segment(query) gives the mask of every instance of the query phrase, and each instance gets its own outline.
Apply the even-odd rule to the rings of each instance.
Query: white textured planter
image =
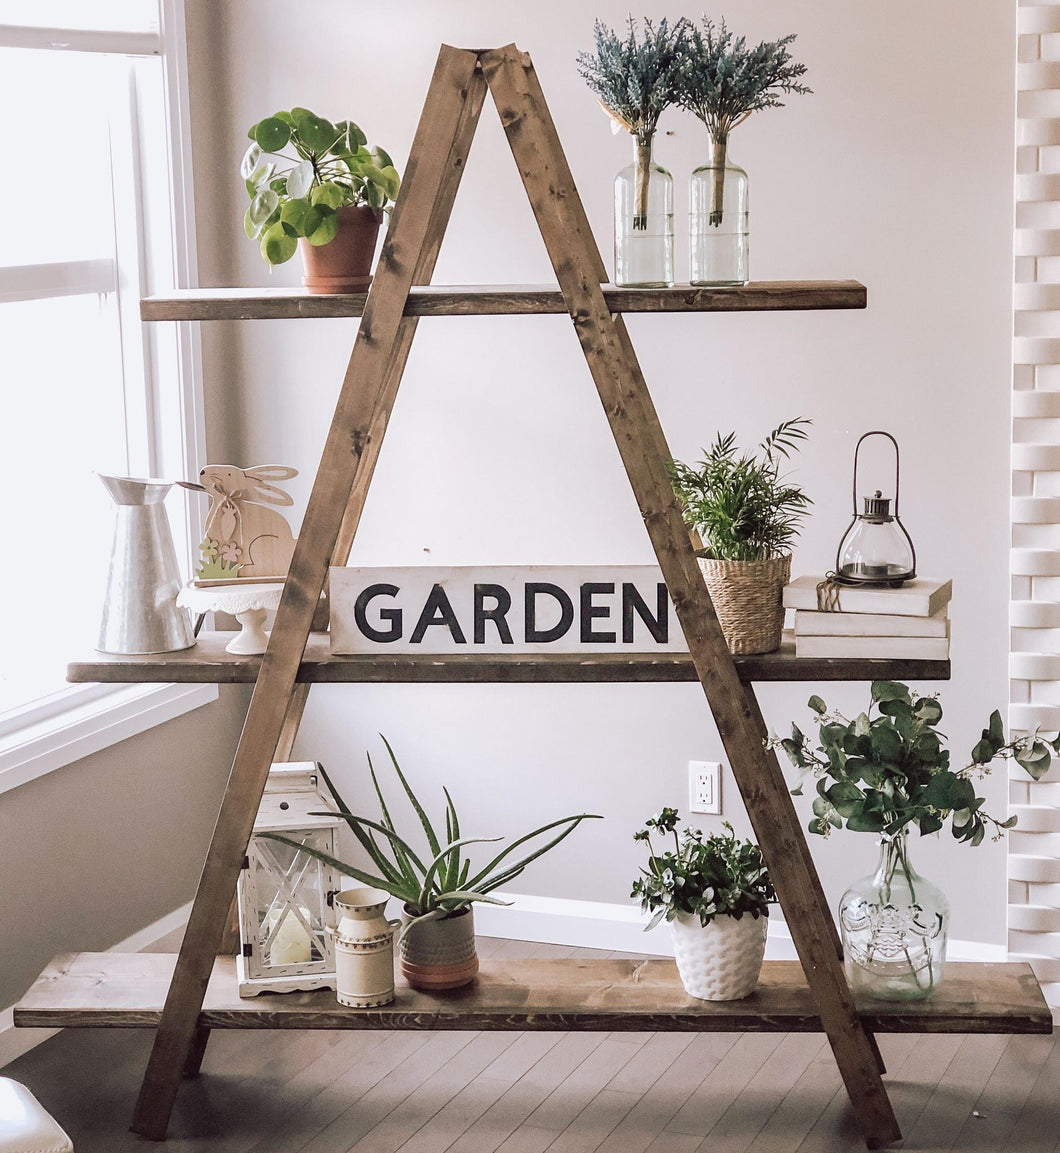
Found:
[[[748,996],[757,985],[764,956],[768,923],[768,916],[753,917],[747,913],[738,920],[728,915],[716,917],[705,927],[700,924],[698,917],[680,913],[670,922],[676,963],[685,989],[692,997],[713,1001],[734,1000]]]

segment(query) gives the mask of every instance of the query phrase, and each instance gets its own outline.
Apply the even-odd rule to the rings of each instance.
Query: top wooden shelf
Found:
[[[604,285],[604,296],[612,313],[663,313],[865,309],[867,296],[865,286],[854,280],[752,282],[739,287],[711,288],[678,285],[671,288],[626,288]],[[190,321],[356,317],[362,315],[368,293],[311,295],[300,289],[219,288],[178,290],[166,295],[149,296],[140,302],[143,321]],[[534,285],[431,285],[412,289],[404,315],[415,316],[566,314],[568,309],[558,287]]]

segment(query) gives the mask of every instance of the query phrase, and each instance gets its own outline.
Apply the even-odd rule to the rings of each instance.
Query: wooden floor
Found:
[[[183,1084],[164,1153],[545,1153],[834,1153],[863,1149],[829,1047],[820,1034],[704,1034],[284,1032],[215,1031],[200,1076]],[[886,1080],[909,1151],[980,1150],[1001,1153],[1060,1153],[1060,1047],[1053,1036],[884,1035],[879,1040],[889,1071]],[[126,1131],[152,1037],[140,1030],[66,1030],[3,1070],[28,1085],[73,1137],[76,1153],[143,1153],[152,1146]],[[523,957],[608,956],[601,952],[479,938],[481,955]]]

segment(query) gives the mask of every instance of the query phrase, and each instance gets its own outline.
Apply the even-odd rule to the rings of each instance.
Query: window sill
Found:
[[[73,703],[70,708],[0,737],[0,793],[16,788],[69,764],[215,700],[218,694],[216,684],[198,685],[136,685],[118,688],[83,703]]]

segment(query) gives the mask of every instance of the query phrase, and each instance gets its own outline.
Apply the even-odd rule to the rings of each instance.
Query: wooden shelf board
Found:
[[[466,989],[430,995],[414,991],[399,982],[395,1002],[379,1009],[359,1010],[340,1006],[331,991],[263,995],[245,1000],[238,997],[233,957],[219,957],[215,963],[199,1022],[212,1028],[441,1029],[659,1031],[820,1031],[821,1025],[798,961],[765,962],[761,985],[750,997],[734,1002],[703,1002],[684,993],[674,963],[668,960],[486,960],[477,981]],[[26,1027],[156,1027],[176,960],[174,954],[75,953],[57,956],[14,1009],[14,1024]],[[858,1001],[859,1016],[873,1032],[1050,1033],[1052,1014],[1027,963],[950,963],[940,989],[922,1002]]]
[[[708,288],[685,285],[657,289],[605,286],[605,298],[613,313],[723,312],[855,309],[866,308],[866,288],[856,280],[752,282],[738,287]],[[368,293],[311,295],[300,289],[220,288],[179,290],[146,298],[141,301],[141,316],[144,321],[279,319],[361,316]],[[433,285],[413,288],[404,314],[411,316],[566,314],[568,310],[559,287],[544,285]]]
[[[298,680],[313,683],[446,683],[693,682],[698,679],[688,653],[603,654],[393,655],[332,655],[327,632],[311,634]],[[224,648],[234,633],[201,633],[195,646],[187,650],[144,656],[97,654],[68,665],[67,679],[74,682],[254,683],[263,658],[231,655]],[[885,679],[946,680],[950,678],[950,661],[814,658],[795,658],[793,634],[786,633],[781,649],[768,655],[734,657],[737,669],[744,682],[773,681],[794,682]]]

